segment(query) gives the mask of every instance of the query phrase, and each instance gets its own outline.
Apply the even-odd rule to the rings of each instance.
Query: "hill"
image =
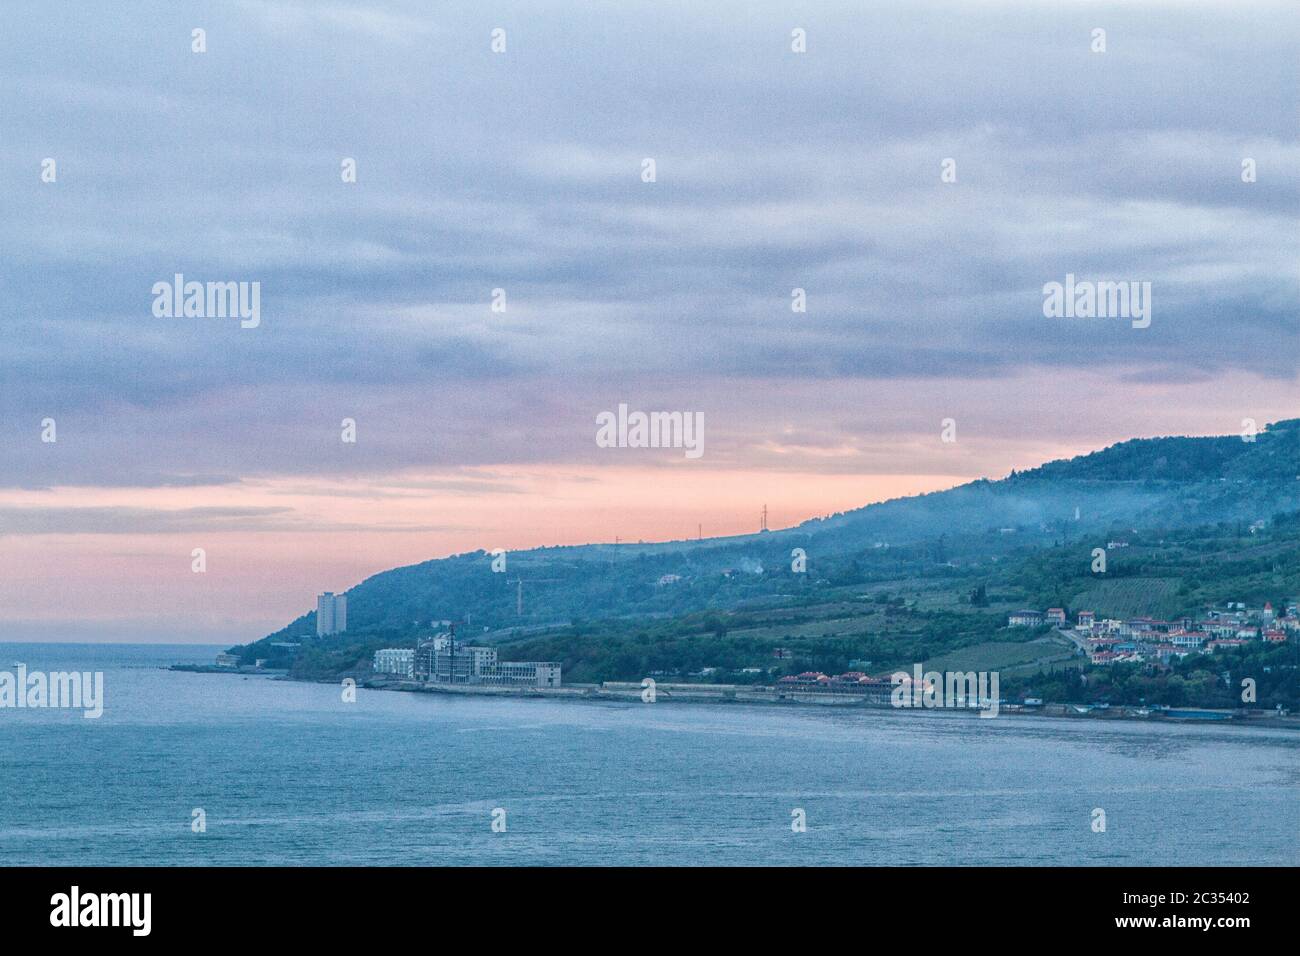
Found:
[[[427,630],[432,620],[460,620],[492,632],[596,620],[669,619],[696,613],[815,603],[843,588],[970,577],[990,565],[1071,541],[1092,547],[1141,527],[1155,534],[1187,528],[1223,525],[1241,531],[1276,514],[1300,510],[1300,418],[1272,424],[1251,443],[1238,437],[1133,439],[1087,455],[1054,462],[998,480],[979,480],[946,491],[882,502],[774,532],[736,537],[650,544],[552,547],[510,553],[507,573],[492,573],[490,554],[478,551],[381,572],[348,590],[350,639],[401,642]],[[316,641],[314,610],[256,644],[258,656],[271,656],[270,642]],[[806,574],[791,571],[793,548],[807,553]],[[516,578],[524,578],[523,614],[518,614]]]

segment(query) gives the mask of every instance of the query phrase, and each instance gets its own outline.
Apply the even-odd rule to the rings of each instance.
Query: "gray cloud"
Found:
[[[238,531],[266,527],[268,518],[289,515],[290,509],[258,507],[208,507],[167,510],[116,506],[100,507],[25,507],[3,506],[0,510],[0,535],[17,534],[143,534],[189,532],[201,530],[216,531]]]
[[[0,113],[5,120],[0,231],[0,442],[0,486],[169,483],[189,475],[344,474],[416,466],[572,460],[590,450],[590,415],[618,399],[669,394],[695,407],[742,388],[758,421],[798,417],[801,433],[849,413],[831,394],[792,410],[766,381],[996,380],[1023,369],[1100,371],[1124,382],[1203,382],[1244,369],[1275,390],[1296,384],[1300,197],[1293,79],[1300,29],[1285,5],[1258,5],[1247,19],[1230,4],[914,4],[887,11],[838,2],[795,13],[784,4],[504,4],[489,22],[475,5],[243,3],[221,8],[164,3],[53,14],[42,4],[12,4],[0,43]],[[1065,274],[1153,281],[1157,315],[1148,331],[1043,319],[1040,288]],[[263,327],[244,331],[233,320],[154,319],[149,288],[178,271],[192,278],[262,281]],[[336,438],[340,418],[356,416],[365,436],[351,459]],[[714,449],[752,437],[717,415]],[[59,420],[59,447],[34,441],[44,416]],[[488,53],[488,30],[506,26],[510,52]],[[789,54],[789,29],[808,29],[809,53]],[[341,157],[358,158],[359,183],[339,183]],[[207,28],[209,53],[189,53],[190,28]],[[59,160],[59,183],[38,182],[42,157]],[[1108,53],[1088,53],[1089,30],[1108,29]],[[806,287],[810,312],[793,316],[788,294]],[[939,183],[939,161],[957,159],[958,183]],[[659,182],[638,181],[643,156],[657,159]],[[1258,160],[1259,182],[1240,182],[1241,157]],[[507,314],[488,311],[492,288],[507,289]],[[840,440],[828,427],[808,447]]]
[[[292,508],[268,507],[200,507],[169,510],[120,506],[88,507],[34,507],[0,506],[0,535],[87,534],[161,534],[211,532],[329,532],[352,531],[405,533],[464,530],[456,525],[371,525],[323,520],[296,515]]]

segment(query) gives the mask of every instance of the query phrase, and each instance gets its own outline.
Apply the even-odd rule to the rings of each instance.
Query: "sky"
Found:
[[[0,640],[249,641],[312,608],[317,591],[345,589],[386,568],[475,549],[753,532],[766,504],[770,527],[1079,454],[1134,436],[1228,434],[1300,413],[1300,82],[1300,23],[1291,4],[1233,2],[581,3],[230,2],[63,5],[7,2],[0,62]],[[1151,320],[1045,317],[1043,286],[1066,278],[1151,283]],[[595,418],[619,407],[703,415],[705,449],[601,447]],[[260,283],[260,319],[155,315],[153,286],[180,273],[188,280]]]

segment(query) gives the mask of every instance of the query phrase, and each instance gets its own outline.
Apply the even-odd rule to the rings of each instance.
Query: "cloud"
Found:
[[[1300,29],[1279,4],[1242,19],[1231,5],[923,4],[873,13],[839,2],[800,13],[810,52],[791,54],[787,6],[726,4],[667,16],[661,3],[597,3],[578,11],[505,4],[493,16],[423,4],[249,3],[205,11],[209,53],[189,52],[190,14],[169,4],[97,9],[54,23],[43,5],[15,5],[0,44],[0,106],[6,117],[5,216],[0,223],[0,441],[0,486],[166,483],[166,475],[341,475],[416,467],[566,461],[589,454],[592,407],[644,396],[699,409],[741,392],[750,415],[711,416],[711,448],[762,447],[762,424],[796,419],[809,448],[841,446],[846,437],[824,423],[853,414],[845,391],[802,389],[798,406],[774,382],[857,382],[864,390],[1013,380],[1019,373],[1108,375],[1117,388],[1154,380],[1194,388],[1248,372],[1269,401],[1296,386],[1300,189],[1289,77]],[[1150,330],[1043,319],[1040,288],[1066,274],[1153,281],[1157,309]],[[174,275],[262,282],[263,325],[254,331],[216,319],[154,319],[151,283]],[[348,415],[364,424],[357,455],[337,446],[337,422]],[[1003,397],[982,411],[1015,420],[1034,396]],[[41,447],[35,425],[47,415],[60,421],[60,447]],[[1090,29],[1106,22],[1108,53],[1088,52]],[[58,184],[38,182],[39,159],[58,158]],[[510,52],[492,55],[487,32],[506,26]],[[340,182],[341,158],[357,159],[358,183]],[[1242,157],[1258,162],[1259,182],[1240,182]],[[939,182],[940,160],[956,159],[957,183]],[[807,290],[808,312],[789,311],[792,288]],[[640,182],[642,158],[656,159],[658,182]],[[506,289],[507,312],[489,310],[492,289]]]
[[[264,520],[272,516],[289,514],[291,509],[232,507],[206,507],[171,510],[125,507],[40,507],[0,506],[0,534],[158,534],[200,531],[235,531],[264,526]]]
[[[0,506],[0,535],[97,535],[188,534],[202,532],[320,532],[361,531],[373,533],[443,532],[462,529],[452,524],[369,524],[322,520],[302,514],[289,507],[199,507],[168,510],[121,506],[92,507],[24,506]]]

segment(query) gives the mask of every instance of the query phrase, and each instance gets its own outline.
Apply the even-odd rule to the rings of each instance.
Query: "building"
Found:
[[[226,653],[220,653],[216,655],[215,662],[217,666],[226,667],[237,667],[239,663],[239,659],[237,655]]]
[[[1090,630],[1095,622],[1095,613],[1092,611],[1079,611],[1077,621],[1077,628],[1083,630]]]
[[[829,676],[821,672],[810,672],[780,678],[776,685],[778,692],[786,692],[857,695],[864,698],[869,702],[880,704],[890,704],[894,684],[888,679],[871,677],[861,672],[848,672],[835,676]]]
[[[1119,637],[1104,635],[1097,635],[1099,636],[1088,637],[1085,642],[1090,651],[1110,649],[1122,642]]]
[[[1049,623],[1058,626],[1065,626],[1066,622],[1066,613],[1064,609],[1058,607],[1047,609],[1046,618]]]
[[[1036,627],[1044,624],[1044,614],[1036,610],[1020,610],[1011,614],[1009,618],[1009,626],[1016,627]]]
[[[559,687],[561,683],[561,665],[553,662],[497,662],[494,668],[481,679],[481,683],[510,686]]]
[[[831,678],[822,672],[814,672],[808,671],[797,675],[781,677],[777,682],[779,688],[793,688],[803,690],[816,690],[829,689]]]
[[[442,634],[420,645],[416,651],[413,666],[413,675],[416,679],[440,683],[480,683],[482,678],[493,671],[497,662],[497,651],[491,648],[469,646],[457,641],[449,634]]]
[[[325,592],[318,597],[317,608],[317,636],[325,636],[343,632],[347,630],[347,600],[345,595],[336,595],[332,592]]]
[[[1179,630],[1174,630],[1168,633],[1168,642],[1180,649],[1196,650],[1202,647],[1210,636],[1202,632],[1198,632]]]
[[[452,634],[446,633],[422,642],[412,652],[412,675],[414,679],[430,683],[438,683],[555,688],[561,687],[561,664],[554,662],[528,662],[500,661],[495,648],[466,645],[456,640]]]
[[[1247,642],[1237,638],[1221,638],[1209,641],[1205,646],[1206,651],[1212,653],[1220,648],[1234,648],[1244,646]]]
[[[375,652],[372,666],[375,673],[391,675],[409,679],[413,678],[415,650],[411,648],[400,648],[396,649],[382,649]]]

